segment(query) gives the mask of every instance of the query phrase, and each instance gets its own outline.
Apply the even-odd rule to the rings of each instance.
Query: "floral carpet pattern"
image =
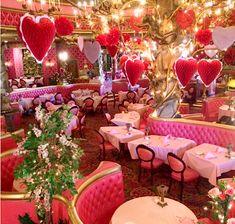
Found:
[[[115,150],[114,152],[106,154],[106,160],[116,162],[121,164],[123,173],[124,181],[124,185],[126,200],[129,200],[133,198],[144,196],[152,196],[157,195],[156,187],[162,184],[169,186],[170,174],[170,170],[168,166],[164,165],[157,170],[154,175],[154,183],[155,184],[151,185],[150,180],[150,173],[146,171],[142,176],[140,182],[138,180],[138,161],[130,158],[128,151],[123,155],[119,158],[118,154]],[[97,129],[98,131],[101,126],[107,126],[107,124],[103,114],[97,112],[92,114],[88,114],[86,118],[85,138],[80,141],[82,147],[84,151],[84,155],[81,162],[80,170],[84,176],[86,176],[97,168],[100,162],[98,158],[99,154],[99,147],[97,135],[94,130]],[[198,218],[204,217],[208,217],[208,214],[204,211],[203,206],[206,205],[209,199],[207,195],[208,190],[214,187],[206,180],[208,179],[201,178],[199,186],[200,194],[196,189],[194,183],[185,184],[183,196],[183,203],[193,211]],[[180,185],[176,182],[173,182],[171,192],[166,196],[176,200],[179,200]],[[27,116],[23,117],[24,127],[27,127],[29,123],[34,123],[34,119],[32,114],[32,116]],[[110,104],[109,111],[112,115],[118,112]],[[232,175],[226,175],[227,177]]]

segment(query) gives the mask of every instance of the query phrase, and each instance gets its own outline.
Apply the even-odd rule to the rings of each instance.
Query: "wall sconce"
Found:
[[[4,63],[6,67],[9,67],[13,64],[9,61],[7,61]]]
[[[65,51],[61,52],[58,54],[59,59],[64,62],[68,60],[68,53]]]
[[[49,60],[48,60],[45,65],[48,67],[53,67],[55,63],[53,61]]]

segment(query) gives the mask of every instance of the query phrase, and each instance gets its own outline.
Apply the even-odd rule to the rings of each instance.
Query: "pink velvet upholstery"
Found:
[[[203,106],[202,111],[204,118],[205,121],[218,121],[218,119],[219,107],[223,105],[228,99],[227,97],[210,97],[203,102]]]
[[[199,173],[198,173],[195,171],[189,168],[186,168],[183,175],[184,177],[184,182],[190,182],[196,180],[198,177],[199,179]],[[180,173],[172,172],[171,176],[174,180],[181,181],[181,175]]]
[[[32,98],[48,93],[54,93],[61,92],[64,98],[69,98],[70,95],[72,91],[79,89],[83,89],[98,90],[100,89],[100,85],[99,84],[89,83],[81,83],[77,84],[72,84],[64,86],[48,86],[36,88],[31,88],[33,89],[28,88],[27,90],[15,92],[14,91],[10,93],[10,99],[13,101],[18,99],[20,95],[24,98]]]
[[[148,119],[148,125],[150,128],[150,133],[152,134],[161,135],[165,136],[170,134],[175,137],[181,137],[190,139],[194,140],[198,144],[207,143],[214,144],[220,146],[226,147],[230,143],[235,146],[235,127],[226,125],[214,124],[208,122],[200,121],[191,121],[184,119],[154,119],[150,116]]]
[[[123,177],[120,169],[120,165],[112,162],[104,162],[97,170],[86,178],[87,182],[92,177],[94,178],[95,174],[106,172],[110,169],[115,169],[117,170],[102,177],[96,179],[92,184],[87,186],[80,194],[77,201],[76,206],[77,213],[83,224],[109,224],[111,218],[114,212],[124,201]],[[78,190],[79,193],[79,187]]]
[[[10,149],[13,149],[17,147],[17,144],[14,138],[8,133],[9,134],[2,135],[1,138],[1,153]],[[20,129],[16,131],[11,134],[17,135],[20,135],[21,137],[25,137],[25,134],[23,129]]]
[[[14,178],[14,170],[17,165],[21,163],[23,159],[20,157],[12,155],[9,156],[1,158],[1,191],[12,191],[13,182]]]

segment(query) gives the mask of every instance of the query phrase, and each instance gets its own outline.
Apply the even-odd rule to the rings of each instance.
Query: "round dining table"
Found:
[[[128,201],[123,204],[116,210],[111,219],[110,224],[157,224],[177,224],[184,223],[185,220],[187,220],[187,223],[196,223],[197,219],[193,212],[187,207],[183,204],[175,200],[167,198],[164,199],[167,204],[165,207],[161,207],[161,206],[157,204],[160,199],[156,196],[144,196],[146,197],[141,197],[133,199]]]

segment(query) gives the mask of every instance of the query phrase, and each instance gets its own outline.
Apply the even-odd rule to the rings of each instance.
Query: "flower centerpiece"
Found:
[[[14,174],[16,179],[23,179],[32,200],[35,200],[36,211],[40,220],[44,223],[52,223],[51,214],[52,210],[51,206],[53,196],[57,194],[61,195],[63,191],[68,190],[73,194],[77,193],[75,186],[75,180],[82,177],[79,171],[79,162],[83,153],[77,142],[65,134],[65,131],[73,115],[67,111],[69,109],[63,106],[53,113],[46,113],[46,111],[40,106],[36,108],[36,119],[39,125],[32,126],[30,132],[29,130],[26,137],[22,142],[18,144],[17,155],[22,156],[24,161],[16,167]]]
[[[215,187],[208,192],[209,197],[213,200],[211,201],[212,207],[212,217],[214,220],[218,220],[219,222],[223,224],[227,224],[228,222],[228,213],[232,206],[232,202],[235,201],[235,189],[234,187],[235,185],[231,186],[235,182],[235,178],[234,177],[231,183],[227,183],[229,182],[225,180],[222,180],[218,181],[218,185],[219,186]]]

